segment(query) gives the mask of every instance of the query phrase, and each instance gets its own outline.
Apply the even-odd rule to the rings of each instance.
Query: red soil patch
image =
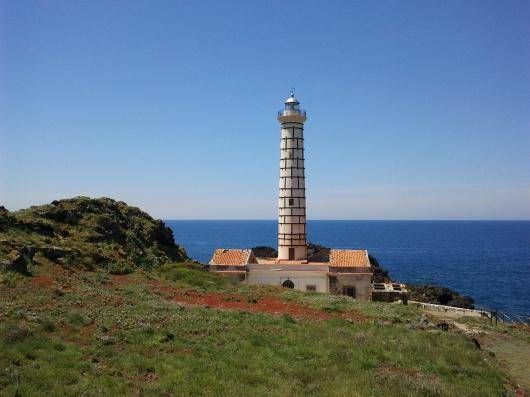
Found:
[[[170,286],[165,283],[158,280],[153,280],[149,283],[154,290],[164,293],[167,298],[180,304],[243,311],[257,313],[264,313],[276,315],[281,315],[286,314],[296,318],[305,318],[315,320],[325,320],[338,317],[354,321],[362,321],[367,318],[358,312],[330,313],[321,310],[315,309],[303,304],[283,300],[273,295],[265,295],[255,298],[250,298],[243,295],[232,293],[224,293],[212,292],[202,293],[190,290],[184,290]]]
[[[80,336],[81,338],[88,339],[92,337],[95,331],[96,327],[95,323],[93,321],[92,323],[85,325],[80,329]]]
[[[132,278],[127,275],[111,275],[111,278],[113,282],[120,284],[130,284],[134,283],[134,282],[133,278]]]
[[[214,292],[202,294],[186,292],[178,292],[172,299],[178,302],[197,304],[222,309],[226,309],[273,314],[277,315],[286,314],[296,318],[308,318],[316,320],[324,320],[333,317],[328,313],[295,303],[285,301],[273,296],[267,295],[254,300],[250,300],[244,296],[233,294],[212,293]]]
[[[246,296],[234,293],[227,293],[211,292],[203,293],[191,290],[187,290],[171,286],[167,281],[154,279],[146,282],[154,292],[162,293],[166,298],[181,304],[191,306],[200,306],[221,309],[236,310],[255,313],[264,313],[276,315],[281,315],[286,314],[296,318],[305,318],[315,320],[325,320],[333,318],[342,318],[352,321],[363,321],[367,318],[360,313],[352,311],[340,313],[329,313],[321,310],[315,309],[300,303],[287,301],[272,295],[264,295],[254,298],[250,298]],[[112,280],[118,284],[135,284],[139,281],[126,275],[113,275]]]
[[[31,282],[34,286],[48,288],[52,287],[55,280],[51,277],[43,275],[38,275],[31,278]]]

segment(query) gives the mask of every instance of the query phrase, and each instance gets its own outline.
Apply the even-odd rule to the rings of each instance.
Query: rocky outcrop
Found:
[[[330,248],[320,245],[312,243],[308,243],[308,261],[313,262],[329,262]]]
[[[257,246],[252,248],[253,253],[256,257],[265,258],[277,258],[278,254],[277,250],[271,247],[265,246]]]
[[[329,257],[330,249],[326,247],[316,244],[308,243],[308,260],[312,262],[329,262]],[[264,246],[257,246],[252,248],[253,253],[256,257],[267,258],[278,258],[278,251],[272,247]]]
[[[0,261],[0,270],[7,271],[11,271],[27,275],[31,274],[30,268],[33,263],[33,258],[35,254],[35,248],[28,246],[24,246],[18,249],[12,250],[6,255],[6,258]]]
[[[123,202],[107,198],[93,199],[86,197],[77,197],[70,199],[53,201],[51,204],[31,207],[25,210],[10,212],[0,206],[0,258],[4,269],[23,268],[22,259],[13,257],[12,251],[20,252],[31,242],[36,262],[49,261],[71,266],[78,265],[90,268],[111,266],[116,267],[122,266],[149,268],[169,262],[180,262],[188,259],[185,250],[174,242],[173,233],[162,221],[154,219],[144,212]]]
[[[388,283],[392,282],[392,281],[389,275],[388,271],[381,267],[379,263],[375,257],[369,254],[369,260],[373,270],[373,282],[378,283]]]
[[[471,297],[459,294],[459,293],[446,287],[434,285],[413,285],[407,284],[407,289],[409,292],[409,299],[420,302],[427,303],[437,304],[468,309],[474,309],[474,301]],[[390,276],[388,271],[381,267],[376,258],[369,254],[369,259],[373,269],[373,281],[376,283],[389,283],[394,282]]]
[[[474,300],[468,296],[459,294],[459,293],[446,287],[434,285],[408,285],[409,295],[409,299],[412,300],[427,303],[437,304],[468,309],[474,309]]]

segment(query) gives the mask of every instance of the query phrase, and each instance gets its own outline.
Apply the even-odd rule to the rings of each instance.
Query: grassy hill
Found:
[[[275,287],[236,285],[186,260],[184,251],[167,239],[155,237],[167,229],[138,210],[133,212],[142,220],[114,219],[115,211],[129,213],[126,205],[104,199],[112,209],[107,213],[120,228],[109,237],[99,226],[97,211],[80,214],[77,221],[50,219],[39,207],[9,215],[9,225],[4,219],[1,237],[5,265],[0,277],[0,396],[78,395],[257,396],[492,396],[513,395],[517,387],[515,383],[527,381],[525,368],[514,368],[494,340],[501,337],[510,349],[519,345],[518,352],[530,346],[530,334],[522,329],[470,319],[454,321],[423,312],[416,307],[374,302],[359,302],[350,298],[288,290]],[[14,252],[35,251],[26,275],[6,269],[13,261]],[[77,253],[68,260],[47,255],[42,249],[51,246]],[[117,273],[111,264],[126,260],[129,271]],[[44,230],[34,222],[51,225],[55,234],[44,235],[36,230]],[[105,259],[85,263],[96,252]],[[449,332],[437,326],[440,322],[449,322]],[[518,362],[527,358],[524,352]]]
[[[10,212],[0,206],[0,259],[6,268],[16,268],[23,272],[30,272],[34,262],[39,263],[48,261],[90,270],[105,268],[117,273],[125,273],[136,268],[148,269],[172,261],[182,261],[188,259],[184,249],[175,244],[172,231],[159,220],[155,220],[146,213],[135,207],[108,198],[92,199],[85,197],[78,197],[70,199],[55,201],[48,205],[36,206],[16,212]]]

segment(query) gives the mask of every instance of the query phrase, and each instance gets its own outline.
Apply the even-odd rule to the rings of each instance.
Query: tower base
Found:
[[[278,260],[307,260],[307,246],[296,246],[292,247],[286,246],[278,246]]]

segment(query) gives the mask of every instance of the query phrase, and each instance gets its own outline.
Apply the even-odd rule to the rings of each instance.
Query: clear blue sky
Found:
[[[109,196],[141,207],[157,217],[179,219],[275,219],[279,152],[279,126],[274,116],[293,85],[307,113],[306,140],[308,214],[311,219],[530,219],[530,1],[234,1],[2,1],[0,8],[0,204],[12,210],[76,195]]]

